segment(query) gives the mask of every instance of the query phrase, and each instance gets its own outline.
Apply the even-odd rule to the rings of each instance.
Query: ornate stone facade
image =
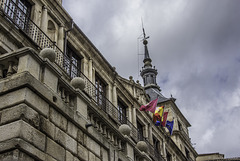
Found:
[[[196,160],[197,153],[192,146],[188,134],[189,123],[174,103],[175,99],[171,98],[159,101],[159,105],[164,104],[170,114],[169,119],[174,119],[175,123],[172,137],[166,128],[153,126],[152,117],[149,113],[139,111],[139,107],[151,100],[150,93],[146,93],[146,87],[142,87],[137,81],[122,78],[78,27],[61,5],[61,0],[0,0],[0,130],[0,160],[7,161],[15,160],[28,161],[152,161],[177,161]]]

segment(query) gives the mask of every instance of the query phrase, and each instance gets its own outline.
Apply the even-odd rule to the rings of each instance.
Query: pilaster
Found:
[[[47,16],[47,10],[46,6],[43,6],[42,11],[41,23],[40,27],[42,30],[42,31],[46,33],[47,31],[47,25],[48,21]]]
[[[152,133],[152,126],[154,126],[150,123],[148,127],[149,127],[149,131],[148,129],[149,133],[148,137],[150,144],[154,145],[153,144],[153,140]]]
[[[135,127],[137,127],[136,113],[136,109],[133,105],[132,112],[132,122]]]
[[[58,33],[58,41],[57,43],[58,47],[62,50],[60,51],[64,51],[64,28],[62,24],[59,28]]]
[[[113,93],[112,91],[113,98],[112,99],[113,101],[112,102],[115,107],[117,107],[117,95],[116,88],[116,84],[114,81],[113,86],[113,91],[112,89]]]
[[[88,77],[91,82],[93,81],[92,75],[93,73],[92,74],[93,67],[92,66],[93,62],[91,58],[90,57],[88,64]]]

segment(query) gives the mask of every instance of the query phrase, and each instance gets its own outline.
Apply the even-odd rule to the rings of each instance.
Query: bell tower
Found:
[[[144,53],[144,61],[143,59],[144,66],[143,66],[140,74],[143,79],[144,84],[144,88],[152,87],[156,87],[159,88],[157,84],[156,79],[157,73],[158,75],[157,69],[154,68],[156,67],[152,67],[152,61],[149,55],[148,46],[147,48],[148,41],[146,40],[150,37],[148,36],[147,38],[144,30],[144,28],[143,27],[143,31],[144,39],[143,37]]]
[[[148,40],[149,36],[146,37],[145,31],[143,27],[143,35],[144,55],[144,61],[143,59],[144,66],[143,66],[141,71],[140,72],[141,77],[143,78],[144,88],[146,92],[149,96],[151,100],[152,100],[160,96],[162,96],[160,87],[157,84],[156,77],[158,73],[156,68],[155,70],[155,65],[153,68],[152,63],[152,61],[150,57],[147,44],[148,44],[147,38]]]

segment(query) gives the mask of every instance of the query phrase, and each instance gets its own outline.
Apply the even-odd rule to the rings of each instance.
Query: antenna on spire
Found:
[[[149,38],[149,36],[146,37],[145,30],[144,31],[143,21],[141,17],[142,25],[143,34],[144,38],[143,36],[143,41]]]

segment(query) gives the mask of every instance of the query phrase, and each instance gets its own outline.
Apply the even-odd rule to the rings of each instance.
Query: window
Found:
[[[49,38],[53,41],[55,41],[55,36],[56,28],[54,24],[50,19],[48,22],[48,29],[47,27],[48,31],[47,31]]]
[[[179,120],[178,123],[178,128],[180,132],[182,130],[182,126]]]
[[[143,126],[138,120],[137,122],[137,126],[138,134],[138,138],[139,140],[143,140],[144,139],[143,134]]]
[[[97,104],[101,107],[102,110],[106,111],[106,102],[105,98],[106,94],[106,83],[104,83],[104,81],[96,74],[95,78],[96,94],[96,100]]]
[[[170,153],[168,152],[167,151],[167,156],[166,157],[167,161],[172,161],[172,157]]]
[[[185,147],[186,158],[190,159],[188,158],[190,158],[190,154],[187,148]]]
[[[153,140],[154,148],[156,152],[159,152],[161,150],[159,148],[160,144],[159,140],[157,140],[153,135]]]
[[[5,13],[18,27],[22,29],[25,29],[27,24],[30,17],[31,11],[31,5],[28,1],[24,0],[6,0],[6,4],[4,10]]]
[[[126,125],[127,121],[126,114],[126,110],[127,106],[120,100],[118,98],[118,112],[119,110],[118,115],[118,121],[123,124],[125,123]]]
[[[68,74],[69,74],[71,78],[73,78],[79,76],[80,76],[81,66],[81,60],[79,56],[77,56],[77,55],[72,48],[71,49],[69,45],[68,44],[66,51],[66,58],[64,60],[64,68],[67,73]]]

